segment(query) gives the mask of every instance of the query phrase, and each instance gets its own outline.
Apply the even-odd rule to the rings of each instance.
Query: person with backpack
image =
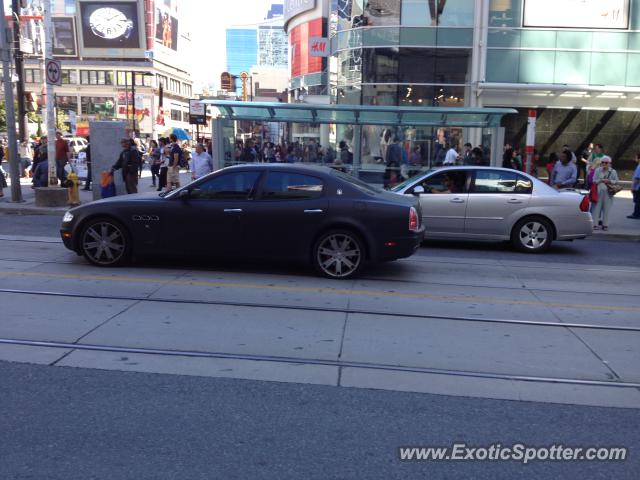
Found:
[[[213,164],[211,156],[205,151],[204,147],[201,143],[197,143],[195,153],[192,154],[191,161],[191,177],[193,181],[212,172],[213,170]]]
[[[179,188],[180,184],[179,173],[180,167],[184,162],[184,154],[177,140],[177,136],[174,134],[170,134],[170,161],[167,176],[167,191],[171,191],[175,188]]]
[[[138,176],[139,166],[141,162],[141,156],[134,142],[128,138],[123,138],[121,141],[122,151],[117,161],[111,168],[111,173],[118,169],[122,169],[122,175],[127,194],[133,194],[137,193]]]

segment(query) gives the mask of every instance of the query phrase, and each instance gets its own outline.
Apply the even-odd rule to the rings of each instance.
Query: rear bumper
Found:
[[[386,240],[382,245],[378,247],[378,261],[389,261],[409,257],[415,253],[424,240],[425,230],[423,226],[418,232],[408,232],[407,235],[399,237],[393,237]]]

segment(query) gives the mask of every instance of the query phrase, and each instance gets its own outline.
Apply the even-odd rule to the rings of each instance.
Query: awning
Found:
[[[250,120],[255,121],[329,124],[374,125],[423,126],[442,127],[440,126],[486,128],[499,127],[502,116],[517,113],[516,109],[506,108],[398,107],[394,106],[330,105],[323,104],[252,102],[244,102],[203,99],[199,102],[212,106],[212,117],[233,120]]]

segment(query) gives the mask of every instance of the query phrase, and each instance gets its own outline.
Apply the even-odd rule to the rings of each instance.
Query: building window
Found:
[[[106,118],[113,118],[115,115],[115,103],[113,97],[87,97],[83,96],[81,99],[82,114],[89,115],[97,115]]]
[[[182,121],[182,118],[181,111],[176,109],[171,109],[171,119],[174,121]]]
[[[182,121],[186,123],[189,123],[189,113],[187,112],[182,112]]]
[[[113,85],[114,81],[114,75],[112,71],[82,70],[80,72],[80,83],[84,85]]]
[[[161,84],[163,87],[163,88],[167,88],[168,86],[168,80],[166,76],[158,74],[157,76],[158,88]]]
[[[120,86],[129,86],[133,85],[133,72],[129,71],[117,71],[117,84]],[[150,87],[153,86],[153,80],[152,76],[148,75],[142,75],[141,73],[137,72],[135,76],[136,86],[146,86]]]
[[[78,82],[78,75],[77,70],[64,70],[63,68],[61,77],[62,81],[62,84],[77,84]]]
[[[78,113],[78,102],[76,96],[66,96],[56,95],[56,105],[58,109],[66,114],[70,111],[74,111],[74,112]]]
[[[185,97],[187,97],[191,98],[192,96],[192,86],[188,84],[184,83],[183,86],[183,92]]]
[[[24,81],[27,83],[42,83],[42,74],[40,69],[25,69],[24,72],[25,76],[24,77]]]

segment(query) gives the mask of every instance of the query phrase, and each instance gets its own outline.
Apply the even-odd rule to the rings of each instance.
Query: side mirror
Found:
[[[425,192],[424,187],[420,185],[413,187],[413,194],[416,195],[424,194]]]

